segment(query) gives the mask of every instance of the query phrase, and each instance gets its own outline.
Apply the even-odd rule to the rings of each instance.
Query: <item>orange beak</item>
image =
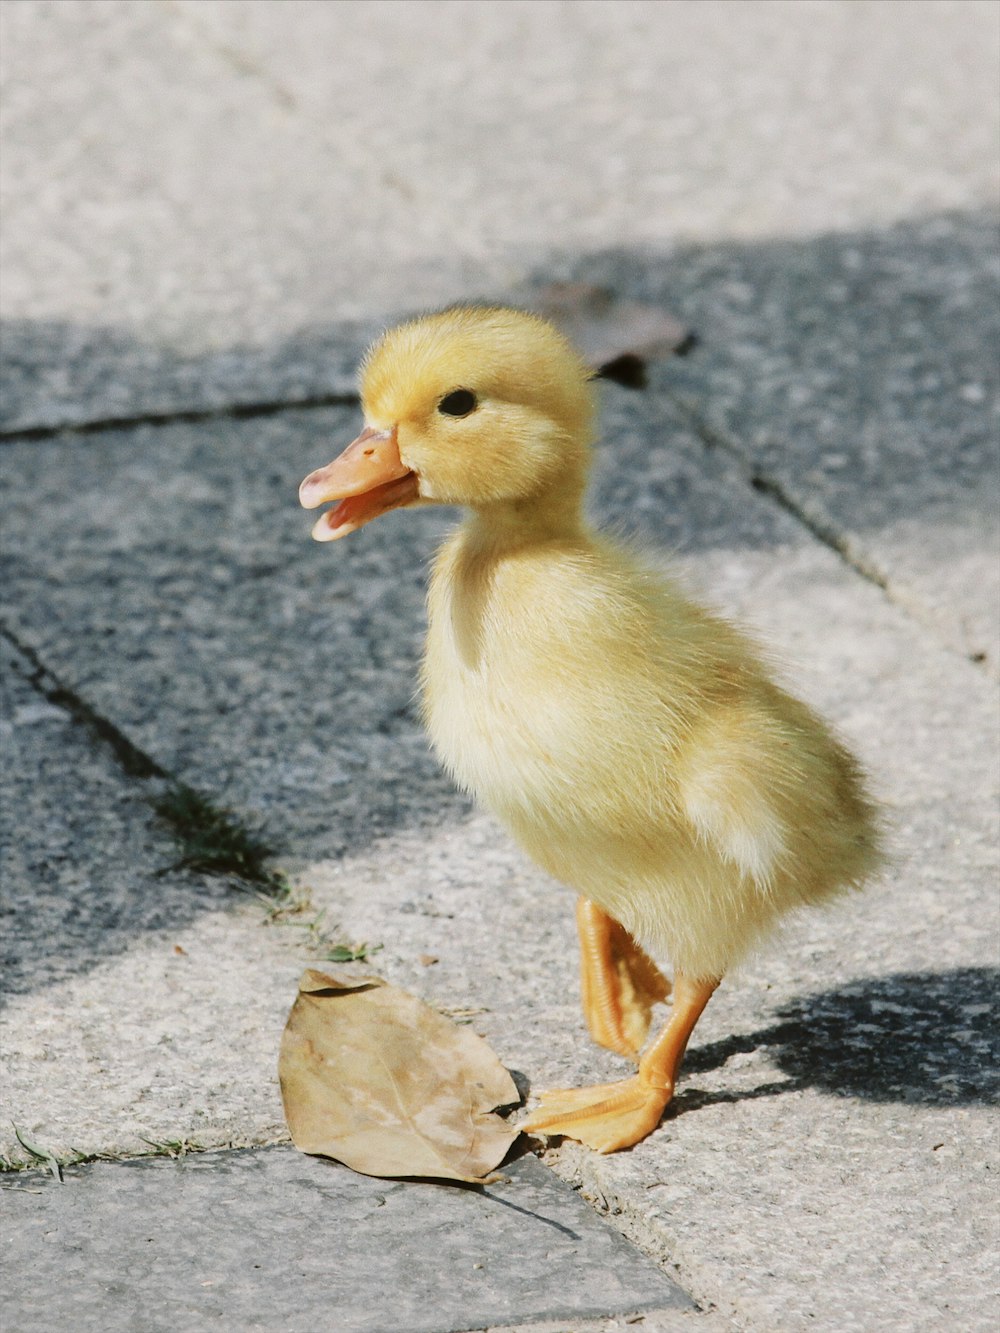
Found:
[[[386,511],[412,503],[419,496],[417,475],[403,464],[399,453],[396,428],[382,432],[368,427],[330,464],[309,474],[299,487],[299,499],[304,508],[311,509],[330,501],[340,501],[318,520],[311,532],[316,541],[332,541],[358,529]]]

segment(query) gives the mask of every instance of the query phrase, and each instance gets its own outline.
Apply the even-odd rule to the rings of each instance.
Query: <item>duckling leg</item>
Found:
[[[694,981],[680,973],[675,978],[672,1012],[666,1027],[640,1061],[637,1074],[621,1082],[569,1090],[556,1090],[543,1094],[541,1106],[520,1127],[528,1132],[573,1137],[600,1153],[608,1153],[637,1144],[656,1128],[671,1098],[688,1040],[719,981]]]
[[[581,954],[581,987],[583,1012],[591,1035],[596,1043],[627,1057],[636,1058],[649,1031],[652,1005],[669,996],[670,984],[653,962],[620,924],[589,899],[579,897],[576,914]]]

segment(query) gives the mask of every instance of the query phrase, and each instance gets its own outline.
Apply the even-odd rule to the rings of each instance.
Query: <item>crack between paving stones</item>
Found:
[[[0,633],[27,661],[32,669],[29,681],[47,701],[69,713],[72,718],[110,748],[127,776],[143,779],[155,778],[173,780],[173,776],[152,757],[135,744],[111,721],[100,714],[74,690],[65,684],[47,667],[33,648],[19,638],[9,626],[0,621]]]
[[[70,436],[85,436],[108,432],[124,432],[145,426],[160,428],[178,424],[196,424],[220,420],[244,421],[274,416],[287,411],[307,411],[338,407],[356,407],[361,399],[355,391],[317,395],[300,399],[276,400],[231,404],[215,407],[180,409],[164,412],[152,412],[120,417],[95,418],[87,421],[20,427],[0,431],[0,445],[47,441]]]
[[[189,10],[179,8],[173,0],[160,0],[166,11],[174,16],[175,20],[195,33],[202,39],[207,49],[212,51],[238,75],[256,80],[270,92],[278,106],[287,111],[297,111],[299,105],[297,99],[287,87],[270,73],[266,66],[235,46],[218,39],[206,25]]]
[[[16,1190],[34,1178],[51,1176],[53,1170],[47,1161],[54,1161],[60,1170],[59,1184],[68,1183],[61,1173],[69,1170],[97,1165],[123,1165],[168,1160],[181,1161],[188,1157],[201,1157],[215,1153],[238,1153],[290,1148],[294,1146],[289,1138],[264,1140],[258,1143],[243,1139],[228,1140],[217,1144],[204,1144],[191,1140],[165,1141],[159,1144],[150,1141],[151,1151],[134,1150],[81,1152],[74,1150],[61,1154],[53,1154],[51,1159],[0,1166],[0,1190]]]
[[[639,1203],[601,1179],[600,1165],[603,1159],[567,1138],[560,1148],[547,1150],[538,1158],[556,1177],[576,1190],[589,1207],[627,1242],[653,1262],[668,1279],[692,1301],[695,1307],[694,1316],[721,1313],[732,1320],[736,1312],[732,1307],[726,1312],[718,1292],[710,1291],[688,1258],[681,1237],[666,1226],[657,1212],[648,1214]]]
[[[308,894],[299,893],[284,871],[273,865],[274,851],[239,814],[190,786],[129,739],[127,735],[48,668],[37,651],[1,620],[0,635],[24,662],[12,668],[43,696],[95,739],[108,747],[126,775],[144,782],[155,780],[156,787],[142,796],[160,821],[169,827],[182,855],[179,860],[155,873],[191,869],[197,873],[223,878],[257,897],[265,907],[264,922],[281,919],[281,913],[313,914],[311,921],[301,923],[318,932],[312,940],[317,948],[334,949],[342,941],[318,929],[323,913],[316,914]],[[203,841],[206,830],[211,834],[211,845],[206,849]]]
[[[914,598],[909,596],[874,562],[856,549],[848,536],[839,530],[831,520],[814,512],[777,478],[761,469],[735,439],[709,425],[689,400],[668,390],[667,397],[683,415],[705,447],[720,449],[736,462],[751,488],[775,504],[830,550],[854,573],[880,590],[890,603],[923,627],[930,630],[945,648],[980,670],[991,671],[985,655],[967,651],[951,642],[935,617]]]

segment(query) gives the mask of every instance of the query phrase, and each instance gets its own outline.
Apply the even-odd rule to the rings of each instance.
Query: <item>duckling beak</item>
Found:
[[[356,530],[381,514],[410,503],[418,497],[418,477],[400,459],[396,428],[380,431],[367,426],[361,434],[330,464],[309,474],[299,487],[299,499],[304,508],[311,509],[330,501],[340,501],[318,520],[312,531],[313,539],[323,542],[335,540]]]

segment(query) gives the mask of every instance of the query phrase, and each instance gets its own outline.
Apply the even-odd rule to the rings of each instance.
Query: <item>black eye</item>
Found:
[[[438,404],[438,411],[444,414],[457,417],[462,417],[471,413],[477,406],[477,398],[472,391],[465,389],[458,389],[446,395]]]

